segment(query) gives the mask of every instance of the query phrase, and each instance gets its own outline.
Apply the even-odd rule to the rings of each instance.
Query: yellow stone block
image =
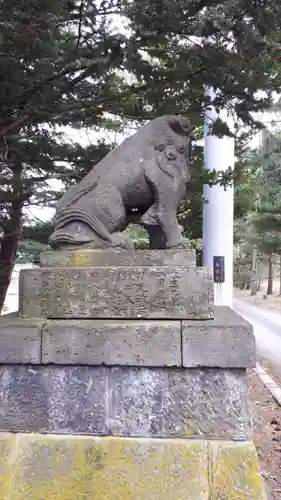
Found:
[[[210,442],[210,500],[266,500],[266,496],[262,478],[260,472],[257,454],[254,444],[251,442]]]
[[[209,500],[207,442],[197,441],[154,439],[143,439],[100,437],[24,435],[20,437],[15,472],[14,494],[12,500],[188,500]]]
[[[4,433],[0,433],[0,500],[11,500],[13,477],[13,461],[15,453],[15,439],[13,435]]]

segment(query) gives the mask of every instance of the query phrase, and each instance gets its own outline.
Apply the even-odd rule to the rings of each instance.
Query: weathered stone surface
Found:
[[[182,321],[182,343],[181,339],[181,321],[137,320],[48,320],[37,318],[23,318],[14,313],[0,316],[0,363],[37,364],[43,363],[92,365],[159,366],[183,366],[189,368],[207,367],[224,368],[243,368],[255,366],[255,341],[252,331],[252,326],[227,307],[215,307],[215,320]]]
[[[266,496],[262,479],[260,472],[256,450],[253,443],[249,442],[241,443],[217,442],[210,442],[210,500],[266,500]]]
[[[25,269],[20,271],[19,280],[19,314],[21,317],[32,318],[39,318],[41,313],[40,299],[41,289],[41,273],[40,269],[36,268],[34,269]]]
[[[111,394],[109,412],[111,434],[116,435],[139,436],[166,436],[189,437],[202,436],[212,438],[218,437],[236,439],[245,439],[249,436],[250,421],[247,403],[247,385],[244,370],[220,370],[158,370],[113,368],[110,380],[110,388]]]
[[[180,500],[266,500],[265,490],[259,467],[256,450],[252,442],[214,441],[175,439],[147,439],[64,435],[12,434],[0,433],[0,500],[74,500],[79,499],[94,500],[165,500],[174,498]]]
[[[244,370],[205,370],[159,369],[120,367],[62,367],[50,366],[0,366],[0,430],[11,431],[48,432],[68,434],[79,434],[152,437],[192,437],[242,439],[248,438],[250,425],[247,402],[247,387]]]
[[[103,370],[76,367],[67,367],[61,368],[55,367],[1,366],[0,371],[0,391],[1,395],[0,404],[0,430],[39,432],[69,433],[73,432],[77,433],[106,434],[107,428],[105,414],[105,396],[106,382]]]
[[[12,481],[13,477],[12,461],[14,453],[14,444],[15,440],[14,436],[10,434],[0,433],[0,500],[14,500],[11,496]]]
[[[256,361],[256,352],[255,339],[252,325],[246,321],[229,307],[216,307],[214,313],[215,319],[204,321],[182,321],[182,330],[183,367],[211,367],[234,368],[255,367]]]
[[[181,366],[181,323],[168,321],[164,322],[154,321],[137,321],[67,320],[47,320],[44,330],[42,341],[42,355],[43,363],[98,365],[102,364],[115,365],[151,366]]]
[[[38,319],[27,319],[19,318],[17,313],[9,314],[0,316],[0,363],[20,363],[39,364],[41,361],[41,335],[45,321]]]
[[[73,437],[27,435],[20,437],[14,479],[14,500],[137,500],[166,500],[170,499],[185,500],[209,500],[207,444],[203,441],[169,440],[160,440],[82,437]]]
[[[46,251],[41,253],[40,257],[41,267],[100,267],[117,266],[121,267],[128,266],[196,266],[195,250],[174,249],[166,250],[118,250],[108,249],[104,250],[84,249],[73,251]]]
[[[78,268],[42,268],[41,309],[41,314],[48,318],[60,319],[83,318],[97,318],[101,319],[114,318],[124,318],[132,319],[136,318],[173,319],[205,319],[213,316],[213,283],[209,272],[202,268],[183,267],[138,267]]]

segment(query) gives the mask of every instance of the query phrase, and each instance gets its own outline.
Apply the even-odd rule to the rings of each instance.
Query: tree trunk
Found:
[[[9,220],[4,225],[2,228],[3,234],[0,249],[0,314],[2,311],[6,296],[11,279],[17,252],[21,231],[21,220],[23,200],[22,197],[22,181],[21,177],[22,171],[22,164],[16,160],[13,166],[12,200],[8,212],[10,216]]]
[[[0,314],[3,308],[6,296],[11,279],[15,261],[18,245],[20,232],[19,230],[14,232],[5,231],[1,242],[0,255]],[[19,222],[20,224],[20,217]]]
[[[268,258],[268,282],[267,291],[267,295],[272,295],[273,291],[273,268],[272,255],[269,255]]]
[[[257,253],[255,245],[254,244],[252,259],[252,272],[256,272],[256,269],[257,265],[256,267],[257,257]]]
[[[281,295],[281,254],[279,257],[279,295]]]
[[[250,284],[249,289],[250,287],[250,295],[256,295],[257,291],[257,279],[256,260],[257,262],[256,253],[256,249],[254,245],[252,260],[252,268]]]

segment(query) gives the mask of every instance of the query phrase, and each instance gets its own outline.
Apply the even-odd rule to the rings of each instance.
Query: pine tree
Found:
[[[280,133],[271,134],[267,131],[264,135],[265,139],[262,146],[252,153],[249,159],[251,171],[251,184],[247,184],[252,193],[252,204],[251,209],[245,217],[244,236],[246,242],[255,248],[257,252],[267,256],[268,262],[268,281],[267,294],[272,294],[273,286],[273,261],[274,255],[281,256],[281,184],[280,163],[281,141]],[[246,191],[247,187],[243,186]]]
[[[205,1],[192,2],[188,0],[171,1],[167,0],[124,0],[132,34],[129,39],[127,65],[128,70],[132,72],[137,80],[147,87],[137,105],[139,113],[143,116],[166,112],[187,112],[192,118],[193,123],[200,122],[201,116],[204,86],[211,86],[218,90],[218,96],[215,103],[217,108],[227,107],[234,112],[241,121],[252,126],[253,119],[250,113],[270,106],[272,93],[280,90],[281,79],[280,64],[280,47],[281,5],[273,0],[249,2],[247,0]],[[224,123],[217,123],[217,134],[227,131]],[[256,93],[260,90],[265,91],[265,98]],[[146,99],[151,106],[146,107]]]
[[[29,205],[52,206],[58,198],[64,185],[80,180],[87,171],[108,152],[110,146],[98,144],[85,150],[78,145],[65,144],[64,137],[57,133],[57,127],[62,125],[79,126],[100,126],[110,103],[123,90],[120,77],[115,77],[114,71],[121,65],[120,35],[112,35],[104,23],[96,23],[97,9],[88,5],[87,17],[83,17],[81,10],[76,3],[64,0],[4,0],[0,6],[0,63],[1,67],[0,82],[0,224],[1,236],[0,259],[0,311],[3,305],[10,279],[21,233],[22,218],[24,207]],[[55,190],[50,182],[56,178],[64,183]],[[101,11],[111,8],[109,3],[102,2]]]

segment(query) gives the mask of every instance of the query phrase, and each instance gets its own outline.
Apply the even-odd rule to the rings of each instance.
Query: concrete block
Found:
[[[247,401],[247,384],[244,370],[199,370],[159,369],[113,368],[110,376],[109,425],[112,435],[166,437],[177,437],[194,438],[198,437],[211,438],[220,438],[240,440],[247,439],[250,431],[250,419]]]
[[[88,434],[107,434],[107,427],[105,413],[105,401],[106,381],[103,369],[82,367],[65,367],[45,366],[31,367],[20,365],[22,366],[0,366],[0,430],[8,430],[12,432],[42,432]]]
[[[81,250],[73,251],[48,251],[42,252],[40,257],[41,267],[98,267],[117,266],[121,267],[128,266],[181,266],[196,266],[196,255],[194,250],[175,249],[165,250],[117,250],[109,249],[103,250],[87,249]]]
[[[114,321],[92,320],[47,320],[43,333],[42,344],[42,355],[43,363],[101,365],[164,366],[181,366],[181,321]]]
[[[0,500],[13,500],[11,494],[12,490],[13,470],[12,466],[15,452],[15,438],[12,434],[0,433]]]
[[[137,318],[152,319],[207,319],[213,316],[213,283],[209,272],[203,268],[171,267],[155,267],[61,268],[42,268],[41,307],[41,314],[48,318],[60,319],[85,318],[93,319],[122,318],[133,319]]]
[[[25,319],[19,317],[17,313],[12,313],[10,314],[0,316],[0,363],[38,364],[41,363],[41,335],[45,321],[37,318]]]
[[[39,268],[33,269],[25,269],[20,271],[19,278],[19,316],[26,318],[39,318],[41,315],[40,297],[41,291],[41,272]]]
[[[183,321],[182,326],[183,367],[207,367],[238,368],[255,367],[256,363],[256,348],[252,325],[246,321],[229,307],[215,307],[214,320],[200,321]]]
[[[224,499],[231,500],[267,500],[263,482],[261,475],[255,445],[251,442],[238,443],[220,442],[209,442],[210,458],[210,500],[220,500]]]
[[[203,441],[132,439],[108,437],[100,438],[96,437],[52,436],[25,435],[20,437],[15,471],[14,488],[14,500],[134,500],[165,500],[169,499],[186,500],[209,500],[207,444]]]

